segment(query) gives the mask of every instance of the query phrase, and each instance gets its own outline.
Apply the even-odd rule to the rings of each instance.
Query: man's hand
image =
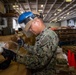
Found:
[[[3,52],[0,54],[4,56],[4,58],[8,58],[9,59],[17,61],[16,60],[16,53],[13,52],[13,51],[3,48]]]

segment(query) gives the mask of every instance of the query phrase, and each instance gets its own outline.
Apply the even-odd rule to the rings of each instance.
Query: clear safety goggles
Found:
[[[32,32],[29,31],[30,25],[31,24],[25,25],[23,22],[21,25],[20,23],[21,29],[22,27],[23,32],[26,36],[27,37],[31,37],[33,35]]]

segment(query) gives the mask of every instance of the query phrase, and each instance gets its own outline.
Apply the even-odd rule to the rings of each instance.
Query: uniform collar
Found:
[[[48,28],[46,27],[36,38],[36,40],[39,40],[40,38]]]

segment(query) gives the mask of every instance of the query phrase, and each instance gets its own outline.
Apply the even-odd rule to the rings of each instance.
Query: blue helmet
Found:
[[[20,24],[24,22],[25,24],[32,19],[36,18],[35,17],[35,15],[31,12],[25,12],[21,14],[18,19],[18,23]]]

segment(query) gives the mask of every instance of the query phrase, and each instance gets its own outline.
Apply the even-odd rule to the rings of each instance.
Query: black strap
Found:
[[[8,59],[6,60],[1,63],[0,64],[0,70],[3,70],[8,68],[11,62],[11,59]]]

